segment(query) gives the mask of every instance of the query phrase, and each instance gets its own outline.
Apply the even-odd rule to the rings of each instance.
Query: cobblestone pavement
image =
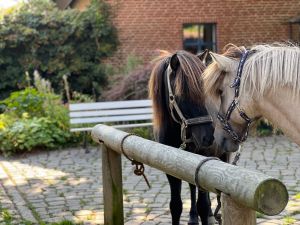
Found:
[[[81,149],[71,149],[30,154],[25,156],[7,160],[0,157],[0,206],[1,212],[0,221],[11,216],[15,219],[13,224],[20,224],[20,220],[29,220],[37,224],[41,221],[54,222],[66,219],[78,222],[82,220],[84,224],[103,224],[103,205],[101,167],[101,151],[94,148],[87,154]],[[249,138],[244,145],[242,156],[239,162],[239,166],[258,170],[282,180],[288,187],[290,198],[288,205],[284,211],[278,216],[265,216],[257,214],[259,224],[267,225],[282,224],[300,224],[300,149],[284,137],[280,136],[261,138]],[[164,225],[171,224],[169,208],[169,187],[165,174],[153,168],[146,167],[147,176],[152,186],[149,191],[143,179],[132,175],[132,165],[123,157],[124,206],[126,225]],[[187,224],[188,213],[190,201],[188,185],[184,182],[182,191],[184,210],[182,217],[182,224]],[[216,204],[215,198],[212,194],[214,208]]]

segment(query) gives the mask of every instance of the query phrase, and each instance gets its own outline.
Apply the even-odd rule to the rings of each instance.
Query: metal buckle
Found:
[[[170,94],[169,99],[172,104],[175,100],[175,97],[172,95],[171,96]]]

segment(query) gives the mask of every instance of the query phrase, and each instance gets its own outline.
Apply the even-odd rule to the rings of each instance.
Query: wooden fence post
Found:
[[[103,184],[104,210],[104,225],[124,225],[123,202],[122,174],[121,155],[114,151],[109,149],[103,144],[101,145],[102,151],[102,162]]]
[[[222,208],[221,206],[222,212],[222,225],[235,225],[233,224],[240,225],[256,225],[256,212],[250,208],[243,206],[239,204],[233,200],[227,195],[222,193],[221,196]]]

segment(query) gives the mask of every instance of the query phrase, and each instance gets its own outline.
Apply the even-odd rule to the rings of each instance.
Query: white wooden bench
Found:
[[[94,103],[78,103],[69,105],[69,113],[71,129],[69,130],[72,132],[85,132],[84,146],[87,150],[86,136],[87,132],[91,131],[95,124],[104,123],[112,126],[116,128],[124,129],[128,128],[152,126],[152,111],[151,100],[127,100],[125,101],[96,102]]]

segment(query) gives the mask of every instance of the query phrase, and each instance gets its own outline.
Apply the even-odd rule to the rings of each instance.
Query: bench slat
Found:
[[[144,114],[148,114],[152,113],[152,108],[138,108],[134,109],[119,109],[109,110],[91,111],[84,111],[70,112],[69,114],[70,118],[74,118],[78,117],[82,118],[86,117],[101,116],[107,116],[126,115],[133,115]]]
[[[151,120],[152,118],[152,114],[143,114],[141,115],[137,115],[119,116],[113,116],[99,117],[81,118],[71,118],[70,121],[71,124],[78,124],[90,123],[94,123],[113,122],[119,122],[130,121],[147,120]]]
[[[152,126],[154,124],[150,123],[138,123],[136,124],[129,124],[115,125],[111,126],[113,127],[121,129],[127,128],[144,127]],[[90,131],[94,128],[92,127],[83,127],[81,128],[73,128],[69,130],[72,132],[89,131]]]
[[[151,107],[151,100],[129,100],[125,101],[116,101],[106,102],[86,103],[70,104],[69,106],[69,110],[72,111],[79,111],[92,110],[111,109],[121,109],[128,108],[147,107]]]

